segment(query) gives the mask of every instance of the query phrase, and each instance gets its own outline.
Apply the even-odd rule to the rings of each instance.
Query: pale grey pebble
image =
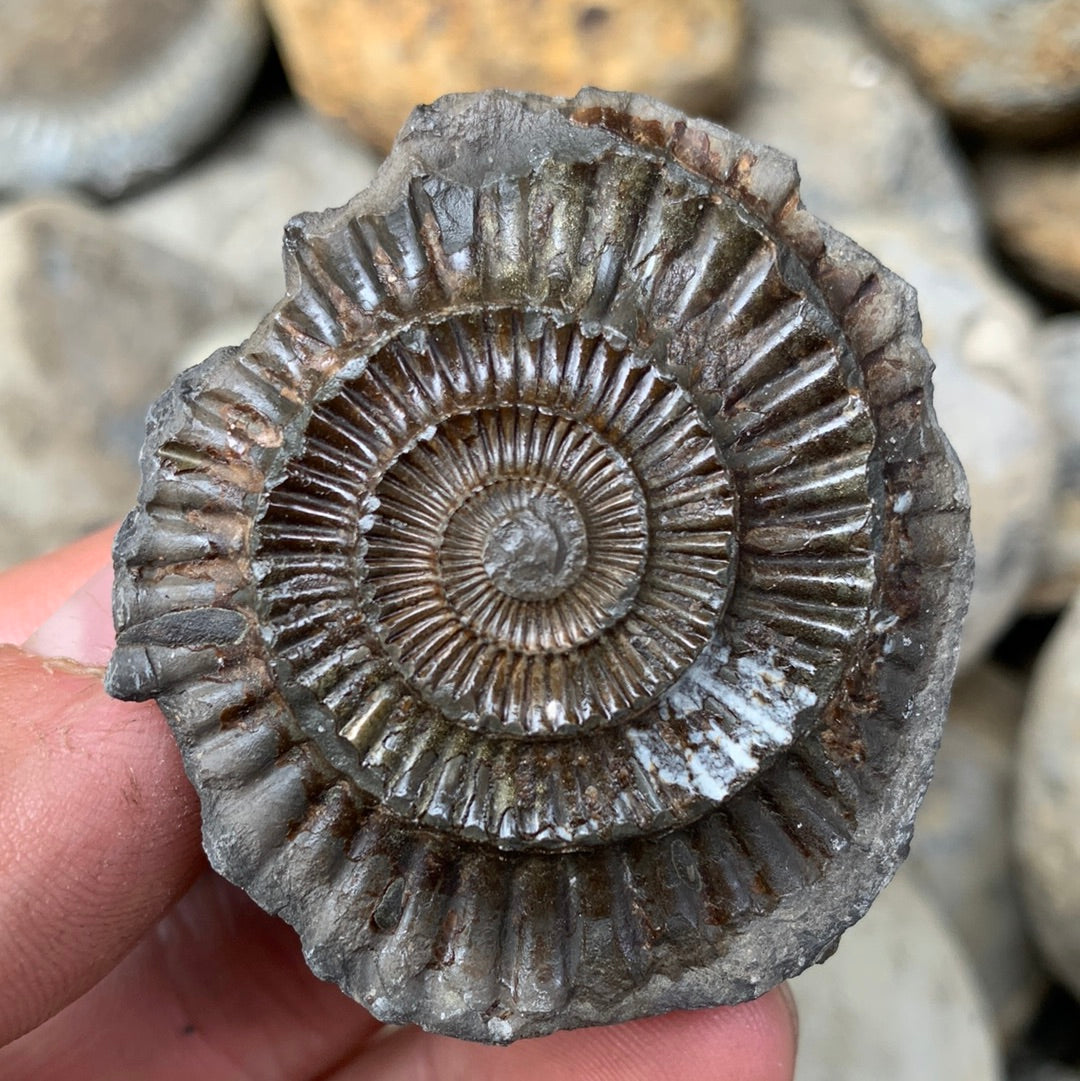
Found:
[[[1080,313],[1069,313],[1049,319],[1038,328],[1034,353],[1043,368],[1051,419],[1058,443],[1057,487],[1047,540],[1034,586],[1028,597],[1028,607],[1037,610],[1055,610],[1064,607],[1080,586]]]
[[[796,159],[800,172],[802,197],[809,209],[845,231],[848,219],[872,215],[911,217],[949,242],[972,250],[982,245],[983,229],[967,166],[953,144],[944,118],[916,90],[907,74],[866,33],[839,0],[753,0],[754,28],[742,101],[729,123],[749,137],[774,145]]]
[[[910,872],[904,867],[862,920],[844,934],[835,956],[790,981],[801,1019],[795,1081],[999,1081],[1003,1075],[1001,1056],[987,1005],[964,952],[948,925],[913,883]]]
[[[125,513],[139,484],[137,460],[148,403],[169,384],[185,340],[202,326],[245,304],[239,290],[220,273],[131,236],[104,214],[72,200],[38,199],[11,204],[0,213],[0,372],[0,493],[0,566],[6,566],[62,544]]]
[[[0,5],[0,191],[30,192],[74,185],[113,198],[138,181],[168,171],[221,128],[253,83],[266,51],[269,31],[257,0],[18,0]]]
[[[1014,1041],[1032,1019],[1048,983],[1029,939],[1017,882],[1011,835],[1017,737],[1025,690],[1022,678],[992,664],[981,664],[958,681],[955,687],[932,781],[917,816],[908,867],[925,892],[951,924],[970,959],[1004,1043]]]
[[[1080,997],[1080,594],[1076,595],[1039,657],[1023,719],[1020,744],[1015,832],[1021,875],[1021,883],[1033,934],[1051,971],[1074,993]]]
[[[248,119],[222,148],[166,185],[117,205],[116,213],[123,224],[144,237],[192,257],[208,259],[239,283],[265,310],[278,301],[284,286],[281,247],[284,224],[296,213],[342,205],[370,182],[381,158],[326,121],[289,100]]]

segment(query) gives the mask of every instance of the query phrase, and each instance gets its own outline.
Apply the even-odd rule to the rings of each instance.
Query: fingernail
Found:
[[[111,597],[113,574],[111,566],[104,566],[68,598],[24,643],[23,649],[41,656],[67,658],[87,666],[103,667],[107,664],[115,642],[111,610]]]

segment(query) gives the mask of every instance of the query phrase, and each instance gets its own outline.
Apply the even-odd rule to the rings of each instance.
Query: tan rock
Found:
[[[981,162],[980,183],[987,211],[1002,246],[1030,277],[1053,292],[1074,301],[1080,301],[1080,146],[1039,153],[996,153],[986,155]]]
[[[447,93],[501,87],[569,96],[583,85],[644,92],[692,113],[714,114],[732,95],[745,26],[741,0],[671,0],[663,5],[631,0],[398,0],[390,5],[377,0],[266,0],[293,87],[324,114],[344,119],[353,131],[376,145],[386,149],[412,108]]]
[[[907,64],[928,94],[964,123],[997,136],[1036,137],[1067,130],[1080,115],[1080,0],[853,0]]]

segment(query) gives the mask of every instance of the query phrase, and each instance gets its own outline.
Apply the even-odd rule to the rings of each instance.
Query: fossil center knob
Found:
[[[552,600],[578,579],[586,564],[588,551],[585,525],[578,510],[572,501],[560,493],[546,492],[535,496],[524,505],[510,509],[494,523],[483,550],[483,565],[492,582],[504,593],[523,601]]]

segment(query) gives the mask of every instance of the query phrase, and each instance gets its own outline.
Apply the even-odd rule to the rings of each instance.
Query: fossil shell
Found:
[[[183,376],[151,412],[140,501],[116,539],[118,645],[107,678],[112,694],[160,699],[204,804],[205,844],[215,866],[297,927],[310,965],[384,1018],[489,1042],[755,996],[820,957],[864,910],[901,860],[939,735],[971,573],[966,486],[933,416],[913,292],[862,250],[802,209],[790,159],[642,97],[586,91],[569,101],[500,92],[454,96],[415,112],[373,185],[342,209],[295,218],[286,230],[287,295],[241,348],[226,348]]]
[[[136,182],[169,169],[205,141],[228,119],[254,81],[266,52],[267,28],[257,0],[14,0],[0,4],[0,192],[77,185],[112,198]]]

